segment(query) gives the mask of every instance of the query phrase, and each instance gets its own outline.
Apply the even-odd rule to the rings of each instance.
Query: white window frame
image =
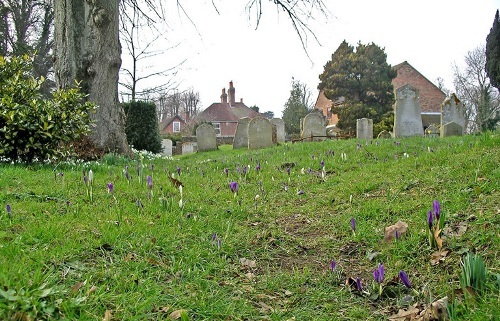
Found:
[[[174,121],[173,124],[173,132],[176,133],[181,131],[181,123],[178,121]]]
[[[212,123],[212,124],[215,129],[217,136],[220,136],[221,134],[221,132],[220,123],[216,122],[217,123]]]

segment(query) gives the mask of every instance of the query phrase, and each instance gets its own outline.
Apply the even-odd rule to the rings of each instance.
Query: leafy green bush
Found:
[[[32,76],[32,58],[25,56],[7,58],[0,55],[0,156],[13,160],[19,160],[30,162],[36,159],[42,160],[61,154],[60,144],[72,141],[89,132],[91,122],[90,115],[95,109],[95,105],[89,102],[84,102],[85,95],[80,92],[78,87],[67,90],[60,90],[53,93],[52,99],[43,99],[39,90],[44,78],[36,79]]]
[[[158,153],[162,151],[161,138],[156,113],[156,107],[154,103],[152,103],[141,101],[133,101],[128,103],[124,103],[123,106],[126,116],[126,128],[125,130],[128,143],[138,150],[145,150],[154,153]]]

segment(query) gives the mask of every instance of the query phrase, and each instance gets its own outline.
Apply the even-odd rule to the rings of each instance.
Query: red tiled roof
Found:
[[[227,103],[214,103],[212,104],[198,115],[197,118],[198,120],[210,122],[238,122],[239,119],[245,117],[253,118],[261,115],[252,109],[248,107],[243,103],[237,102],[231,106]]]

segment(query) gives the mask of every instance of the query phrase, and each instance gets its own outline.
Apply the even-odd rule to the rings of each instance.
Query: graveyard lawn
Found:
[[[457,320],[493,320],[500,312],[498,280],[499,264],[500,137],[497,132],[475,136],[333,141],[295,143],[255,150],[226,148],[167,159],[138,155],[133,160],[107,154],[99,163],[66,163],[38,165],[0,164],[0,319],[7,320],[411,320],[423,320],[429,304],[447,296]],[[482,256],[490,273],[482,292],[460,287],[461,260],[468,251]],[[440,214],[446,218],[438,238],[443,242],[441,251],[429,246],[428,215],[436,199],[440,202]],[[393,235],[383,235],[387,231],[395,231],[394,226],[404,226]]]

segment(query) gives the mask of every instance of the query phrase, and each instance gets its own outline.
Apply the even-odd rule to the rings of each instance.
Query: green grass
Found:
[[[499,227],[500,137],[497,132],[482,135],[433,139],[382,140],[377,143],[352,140],[289,144],[253,151],[222,148],[218,151],[188,155],[172,159],[134,160],[108,155],[98,163],[45,165],[0,164],[0,261],[0,319],[102,320],[108,309],[116,320],[165,320],[171,312],[185,308],[190,320],[385,320],[404,306],[402,298],[413,293],[397,281],[398,271],[405,270],[419,295],[412,298],[418,307],[454,293],[457,320],[491,320],[500,313],[499,287],[496,278],[499,273]],[[490,273],[482,295],[456,294],[460,288],[461,258],[467,251],[480,254]],[[427,235],[427,213],[437,198],[446,217],[444,250],[450,251],[438,265],[432,265]],[[362,295],[345,283],[349,277],[361,279],[365,290],[372,292],[372,272],[381,262],[385,267],[384,295],[380,298]],[[384,242],[384,228],[400,220],[408,223],[408,230],[397,242]],[[90,169],[94,172],[93,201],[89,201],[82,173]],[[183,208],[179,208],[180,192],[167,178],[173,173],[183,185]],[[235,198],[228,186],[229,181],[238,181],[239,189]],[[147,174],[153,179],[153,197],[148,198]],[[468,227],[463,235],[454,234],[461,223]],[[132,178],[129,184],[123,173],[127,165]],[[332,258],[337,264],[336,273],[328,270]],[[356,235],[351,232],[350,219],[356,219]],[[108,182],[114,183],[114,195],[107,193]],[[326,177],[321,176],[321,160],[325,163]],[[6,203],[12,207],[11,217],[7,216]],[[141,184],[135,169],[140,164]],[[348,160],[340,159],[343,152]],[[138,198],[143,206],[137,207]]]

